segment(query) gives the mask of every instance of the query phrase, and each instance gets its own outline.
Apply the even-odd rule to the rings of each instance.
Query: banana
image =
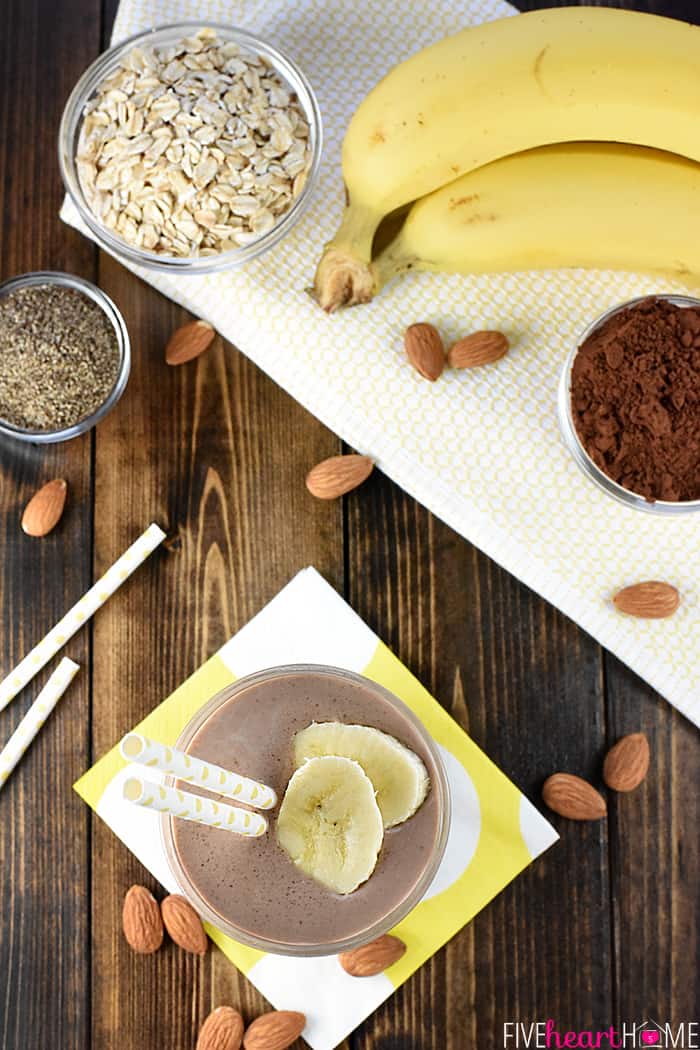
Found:
[[[345,895],[352,892],[372,875],[383,840],[383,824],[373,785],[359,764],[345,757],[326,756],[311,759],[295,772],[289,782],[279,812],[276,829],[278,841],[297,867],[335,893]]]
[[[691,285],[700,282],[700,165],[671,154],[635,146],[587,143],[544,147],[507,157],[471,173],[415,202],[397,236],[371,264],[375,291],[399,273],[418,270],[472,273],[513,271],[575,266],[660,271]]]
[[[374,234],[381,219],[393,210],[430,193],[467,172],[517,152],[553,143],[576,141],[611,141],[653,147],[700,160],[700,137],[697,133],[700,90],[700,28],[673,19],[607,8],[575,7],[535,11],[469,28],[422,51],[395,67],[360,104],[348,127],[343,146],[342,166],[348,202],[339,230],[326,249],[317,270],[314,289],[319,302],[326,311],[368,300],[374,291],[369,265]]]
[[[334,722],[312,724],[295,735],[294,752],[295,766],[300,767],[305,761],[324,755],[336,755],[351,759],[360,765],[373,784],[385,829],[400,824],[414,814],[426,797],[430,784],[427,770],[419,757],[392,736],[372,727]]]

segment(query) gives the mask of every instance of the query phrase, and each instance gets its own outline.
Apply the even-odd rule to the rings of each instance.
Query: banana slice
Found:
[[[298,768],[308,759],[324,755],[335,755],[349,758],[360,764],[374,786],[385,829],[400,824],[414,814],[426,797],[430,786],[427,770],[419,757],[392,736],[372,727],[334,722],[314,723],[296,734],[294,741],[295,764]]]
[[[345,895],[351,893],[372,875],[383,840],[383,826],[372,783],[358,763],[343,757],[325,756],[311,759],[295,772],[289,782],[277,819],[277,839],[296,866],[334,892]]]

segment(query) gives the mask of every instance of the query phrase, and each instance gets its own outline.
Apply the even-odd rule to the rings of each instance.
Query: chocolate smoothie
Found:
[[[275,831],[276,809],[269,814],[270,831],[260,838],[250,839],[186,821],[173,821],[174,843],[180,862],[196,890],[215,912],[244,932],[283,944],[322,944],[340,941],[368,929],[408,896],[432,859],[439,838],[441,818],[439,792],[435,786],[435,767],[415,726],[367,680],[357,681],[322,671],[287,672],[266,681],[254,682],[234,697],[223,702],[194,735],[187,752],[267,783],[282,797],[294,769],[292,750],[293,735],[313,722],[337,721],[375,727],[394,736],[423,759],[431,779],[431,790],[416,814],[403,824],[387,830],[377,865],[369,880],[348,896],[337,895],[298,870],[277,842]]]

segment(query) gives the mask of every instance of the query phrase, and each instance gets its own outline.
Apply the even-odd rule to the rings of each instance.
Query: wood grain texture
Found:
[[[700,798],[698,768],[698,730],[670,708],[618,661],[605,654],[610,743],[629,732],[643,731],[649,739],[652,756],[648,778],[633,793],[610,796],[611,880],[616,960],[615,998],[618,1016],[636,1018],[650,1017],[675,1023],[700,1017],[700,897],[697,874],[700,869],[700,845],[693,831],[700,819]]]
[[[348,1040],[342,1050],[499,1050],[504,1022],[554,1017],[561,1027],[599,1027],[649,1016],[678,1023],[700,1017],[698,732],[582,632],[377,473],[343,502],[317,503],[302,484],[310,465],[341,450],[339,442],[236,351],[220,343],[197,361],[173,370],[163,365],[164,342],[186,315],[116,264],[56,218],[62,193],[55,162],[55,136],[62,103],[77,76],[107,40],[117,0],[53,0],[5,0],[0,48],[0,196],[3,218],[2,277],[44,265],[95,277],[124,311],[134,346],[133,374],[124,400],[93,436],[47,450],[0,444],[0,600],[5,613],[0,659],[7,670],[149,521],[158,520],[180,542],[150,558],[67,651],[85,668],[0,796],[0,861],[4,894],[0,925],[0,1050],[193,1050],[199,1025],[212,1007],[230,1002],[250,1020],[265,1008],[264,1000],[215,948],[199,960],[168,944],[154,957],[134,957],[121,937],[121,896],[135,880],[158,888],[120,841],[73,796],[70,783],[255,613],[299,569],[312,562],[346,597],[489,754],[536,803],[544,777],[558,769],[579,773],[599,784],[604,749],[625,732],[645,730],[654,753],[650,776],[635,793],[610,799],[609,821],[583,826],[558,821],[563,840],[507,889]],[[66,476],[70,485],[69,509],[56,532],[40,542],[24,536],[17,525],[22,505],[37,486],[51,476]],[[700,20],[695,2],[641,2],[616,5]],[[9,734],[46,674],[0,715],[0,736]],[[569,4],[523,0],[521,9]]]
[[[79,674],[0,794],[0,871],[2,875],[2,905],[0,909],[0,1045],[5,1050],[35,1050],[48,1046],[82,1050],[89,1044],[89,818],[70,786],[89,761],[89,716],[90,650],[88,632],[81,632],[65,651],[82,666]],[[26,0],[2,4],[0,40],[0,210],[4,221],[0,247],[1,279],[36,268],[64,269],[94,278],[96,253],[91,244],[59,223],[58,212],[62,194],[57,167],[56,136],[63,100],[99,45],[98,4],[83,3],[81,13],[70,0]],[[0,602],[4,613],[0,642],[0,673],[4,676],[51,627],[89,585],[92,524],[91,436],[61,446],[39,447],[4,441],[0,444]],[[47,538],[25,537],[18,524],[24,503],[43,482],[59,475],[69,482],[69,500],[61,523]],[[4,743],[55,666],[54,661],[0,715],[0,741]],[[51,26],[51,46],[46,46],[47,27]]]

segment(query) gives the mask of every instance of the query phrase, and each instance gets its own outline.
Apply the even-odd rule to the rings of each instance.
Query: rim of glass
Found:
[[[85,71],[72,90],[62,113],[58,138],[58,160],[64,185],[82,220],[100,244],[116,257],[142,267],[170,273],[179,272],[202,273],[236,268],[257,257],[279,242],[306,212],[319,177],[323,140],[322,117],[316,96],[306,76],[291,59],[252,33],[227,24],[200,19],[171,23],[134,34],[103,52]],[[186,257],[159,255],[133,246],[107,229],[93,213],[86,202],[77,172],[76,145],[85,105],[106,75],[116,67],[124,54],[140,44],[157,45],[188,35],[202,28],[211,28],[223,37],[267,59],[297,95],[309,124],[312,159],[306,182],[297,199],[274,227],[251,244],[211,256],[190,256]]]
[[[78,276],[58,271],[33,271],[8,279],[0,284],[0,299],[22,287],[49,285],[71,288],[84,294],[99,306],[112,325],[116,336],[120,355],[119,370],[112,389],[99,407],[92,413],[70,426],[51,431],[39,431],[18,427],[0,417],[0,434],[24,441],[42,444],[63,442],[87,432],[106,416],[120,399],[127,385],[131,364],[130,340],[124,319],[112,299],[97,286]]]
[[[602,471],[588,454],[579,437],[574,424],[571,399],[571,375],[574,361],[581,345],[600,327],[617,313],[651,299],[665,301],[678,306],[700,308],[700,299],[689,296],[669,294],[651,294],[632,299],[609,309],[588,325],[578,338],[568,354],[560,377],[557,400],[557,410],[560,429],[565,445],[584,474],[608,495],[628,507],[657,515],[678,515],[700,511],[700,500],[672,502],[660,500],[652,501],[621,486]]]
[[[182,730],[175,744],[177,748],[185,750],[199,729],[220,706],[253,684],[293,673],[317,673],[341,678],[370,686],[404,716],[416,729],[433,764],[435,775],[431,784],[431,791],[439,791],[439,825],[433,851],[419,879],[409,893],[386,915],[353,936],[325,943],[285,943],[254,935],[249,931],[240,929],[216,912],[199,893],[182,867],[174,844],[173,829],[174,818],[162,813],[159,819],[161,838],[171,872],[181,893],[191,902],[203,919],[235,940],[252,947],[278,955],[315,957],[333,955],[361,946],[393,928],[417,905],[433,881],[444,855],[450,828],[451,804],[449,784],[438,746],[426,728],[405,703],[383,686],[357,673],[333,666],[318,664],[291,664],[273,667],[240,678],[207,700]],[[178,779],[166,776],[165,783],[171,785]]]

